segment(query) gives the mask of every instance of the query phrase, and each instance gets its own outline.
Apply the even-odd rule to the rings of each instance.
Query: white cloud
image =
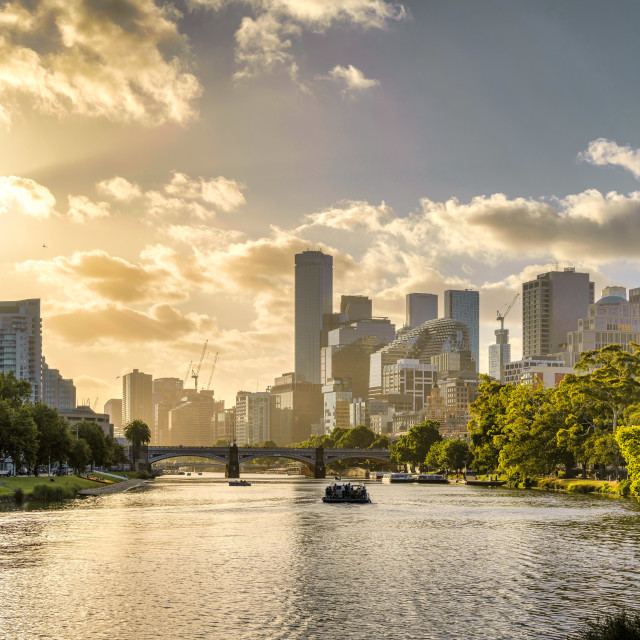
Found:
[[[590,142],[586,151],[582,152],[578,155],[579,159],[595,165],[601,166],[610,165],[619,166],[631,172],[635,177],[640,179],[640,150],[634,150],[628,146],[619,146],[616,142],[610,141],[604,138],[600,138]]]
[[[183,123],[197,115],[193,103],[202,91],[198,81],[187,69],[188,42],[177,30],[175,10],[157,5],[151,0],[122,0],[108,3],[83,0],[45,0],[25,6],[18,0],[8,0],[0,10],[0,94],[5,105],[4,119],[20,110],[20,98],[27,96],[34,108],[42,112],[59,115],[77,114],[92,117],[103,117],[116,121],[157,125],[167,121]]]
[[[372,79],[366,78],[361,70],[351,65],[347,67],[337,65],[329,72],[328,77],[331,80],[342,86],[341,92],[342,96],[353,95],[379,85],[379,81]]]
[[[298,232],[314,226],[345,230],[353,230],[358,227],[364,227],[372,231],[383,229],[384,224],[394,217],[393,211],[388,207],[384,201],[379,205],[371,205],[365,201],[350,201],[346,200],[319,212],[307,215],[305,219],[310,222],[299,227]]]
[[[164,187],[164,191],[170,195],[189,200],[201,200],[224,212],[231,212],[247,202],[241,190],[245,187],[238,182],[220,176],[209,181],[202,178],[194,180],[184,173],[175,172],[173,176],[171,182]]]
[[[85,195],[76,196],[68,195],[69,206],[67,214],[75,223],[83,223],[96,218],[108,217],[110,214],[109,204],[105,202],[92,202]]]
[[[0,177],[0,214],[17,213],[38,218],[48,218],[54,211],[56,200],[50,191],[45,187],[30,179],[13,176]]]
[[[137,184],[133,183],[122,177],[117,176],[113,178],[99,182],[96,186],[99,192],[116,200],[121,201],[130,201],[140,197],[143,193]]]

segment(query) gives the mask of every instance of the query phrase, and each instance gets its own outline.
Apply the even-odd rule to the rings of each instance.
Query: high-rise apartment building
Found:
[[[212,446],[214,442],[214,423],[213,418],[216,406],[212,393],[201,392],[197,393],[193,391],[188,397],[184,399],[168,412],[168,442],[161,443],[173,446],[183,445],[188,446]]]
[[[424,293],[410,293],[406,295],[406,316],[405,325],[411,328],[415,328],[427,321],[437,319],[438,315],[438,296],[434,294]]]
[[[16,301],[0,301],[0,371],[6,374],[12,371],[18,379],[27,380],[31,385],[30,401],[35,402],[42,400],[42,323],[40,313],[40,299],[28,299]]]
[[[437,366],[430,364],[422,364],[418,359],[400,359],[396,363],[385,366],[383,372],[383,397],[406,396],[412,412],[423,410],[425,400],[430,394],[438,376]]]
[[[477,373],[479,360],[479,292],[472,290],[467,289],[463,290],[446,290],[444,293],[444,316],[464,323],[469,328],[469,349],[473,355]]]
[[[340,313],[345,315],[345,322],[352,322],[372,319],[372,300],[366,296],[360,295],[342,295],[341,298]]]
[[[153,434],[153,442],[158,445],[170,445],[169,422],[169,412],[179,404],[183,396],[183,380],[178,378],[170,377],[165,378],[156,378],[152,380],[152,398],[154,418],[152,430]]]
[[[577,273],[574,268],[566,268],[562,271],[554,271],[541,274],[534,280],[522,284],[523,359],[558,353],[565,349],[567,342],[567,333],[577,330],[579,319],[587,315],[588,306],[594,302],[594,283],[589,280],[589,273]]]
[[[322,387],[324,407],[323,422],[325,434],[330,434],[334,428],[339,427],[349,428],[350,424],[350,407],[352,403],[352,393],[350,387],[350,381],[347,379],[333,379]]]
[[[42,401],[49,406],[61,410],[71,410],[76,408],[76,388],[72,379],[64,379],[58,369],[49,368],[44,357],[42,359]]]
[[[501,383],[504,381],[504,366],[511,361],[511,346],[509,343],[509,329],[495,329],[496,343],[489,345],[489,376]]]
[[[141,372],[134,368],[133,372],[126,374],[122,377],[123,383],[122,414],[122,423],[124,427],[132,421],[136,419],[140,419],[148,425],[153,435],[154,427],[154,415],[152,397],[152,375]],[[152,439],[152,444],[155,444]]]
[[[236,396],[235,425],[237,444],[242,445],[247,444],[258,445],[270,439],[270,394],[266,392],[253,392],[239,391]]]
[[[124,437],[122,426],[122,399],[109,399],[104,406],[104,414],[108,414],[110,422],[114,425],[114,437]]]
[[[322,347],[323,317],[332,313],[333,279],[333,257],[318,251],[305,251],[295,256],[295,373],[299,378],[315,384],[320,384],[320,351]]]

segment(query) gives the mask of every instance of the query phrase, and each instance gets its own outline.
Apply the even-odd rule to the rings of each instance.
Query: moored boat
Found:
[[[228,482],[229,486],[251,486],[251,483],[245,480],[232,480]]]
[[[465,483],[468,485],[473,486],[498,487],[507,484],[507,481],[489,480],[477,480],[474,478],[470,478],[472,479],[467,479]]]
[[[321,500],[326,503],[351,503],[362,504],[371,503],[365,484],[335,483],[326,487],[325,491],[325,495]]]
[[[395,473],[391,473],[383,477],[383,482],[396,483],[411,483],[416,481],[416,476],[413,474],[402,472]]]
[[[441,474],[419,474],[417,477],[417,483],[434,484],[442,484],[450,482],[445,476]]]

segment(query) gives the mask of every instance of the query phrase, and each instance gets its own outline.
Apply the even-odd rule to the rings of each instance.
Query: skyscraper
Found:
[[[332,313],[333,279],[333,257],[318,251],[305,251],[295,256],[295,373],[298,378],[316,384],[320,384],[320,351],[322,346],[323,316]]]
[[[509,329],[495,329],[496,343],[489,345],[489,376],[498,381],[503,383],[504,373],[504,366],[511,361],[511,346],[509,343]]]
[[[563,351],[566,346],[568,332],[578,330],[578,320],[587,315],[588,306],[594,302],[594,283],[589,281],[589,273],[578,273],[570,266],[562,271],[553,271],[538,275],[535,280],[523,283],[523,318],[523,358],[548,355]]]
[[[123,437],[122,420],[122,399],[109,399],[104,406],[104,413],[108,415],[110,420],[114,427],[114,437]]]
[[[13,371],[17,379],[27,380],[31,385],[30,401],[35,402],[42,400],[42,324],[40,314],[40,299],[28,299],[26,300],[0,302],[0,370],[6,374]]]
[[[438,296],[434,294],[424,293],[410,293],[406,295],[406,316],[405,325],[411,328],[415,328],[427,321],[437,319],[438,315]]]
[[[44,357],[42,359],[42,401],[49,406],[61,410],[71,410],[76,408],[76,388],[72,379],[64,379],[58,369],[49,368]]]
[[[463,290],[446,290],[444,293],[444,316],[465,323],[469,330],[469,348],[475,360],[476,366],[476,372],[478,371],[479,355],[479,292],[472,290],[467,289]]]
[[[128,423],[136,419],[144,421],[149,427],[153,435],[154,427],[154,416],[152,398],[152,375],[139,372],[137,368],[133,370],[134,371],[123,376],[122,424],[126,427]]]
[[[372,319],[372,300],[366,296],[360,295],[342,295],[341,298],[340,311],[345,317],[344,321],[349,322]]]

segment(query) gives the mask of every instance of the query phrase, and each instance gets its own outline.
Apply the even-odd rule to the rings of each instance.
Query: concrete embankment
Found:
[[[140,479],[132,479],[109,485],[99,486],[99,487],[83,489],[78,492],[78,495],[83,496],[97,496],[114,494],[124,492],[142,485],[147,481]]]

